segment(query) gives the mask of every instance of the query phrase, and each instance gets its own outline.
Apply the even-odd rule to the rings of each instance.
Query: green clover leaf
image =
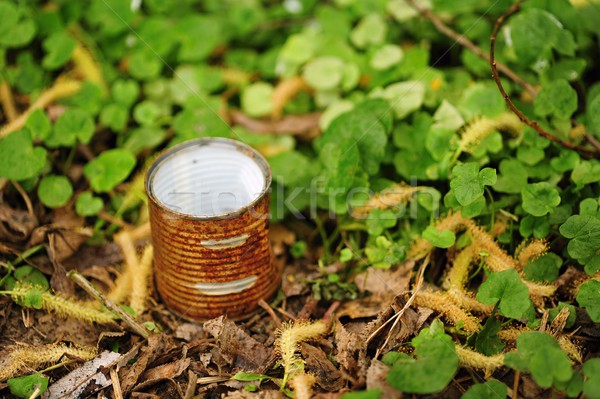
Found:
[[[135,156],[129,151],[124,149],[113,149],[104,152],[84,166],[84,174],[90,182],[92,189],[97,192],[107,192],[111,190],[118,184],[124,181],[129,175],[135,166],[136,162]]]
[[[445,230],[439,231],[436,227],[432,226],[428,226],[423,233],[422,236],[434,246],[440,248],[448,248],[455,244],[456,238],[455,234],[450,230]]]
[[[47,153],[46,150],[40,147],[33,147],[31,134],[29,129],[25,128],[13,133],[0,141],[0,176],[17,181],[31,178],[37,176],[45,166]]]
[[[412,341],[416,358],[406,357],[401,357],[397,359],[387,377],[388,384],[403,392],[410,393],[425,394],[439,392],[451,381],[458,367],[459,360],[456,354],[452,338],[444,333],[443,325],[439,320],[435,320],[429,328],[424,328]]]
[[[451,170],[454,176],[450,182],[451,189],[456,199],[462,206],[466,206],[483,197],[484,191],[484,187],[494,185],[497,180],[496,171],[491,168],[485,168],[479,171],[479,166],[475,163],[466,163],[457,165]]]
[[[585,271],[589,274],[593,274],[600,269],[600,255],[598,252],[600,249],[600,219],[591,214],[586,215],[574,215],[568,218],[565,223],[560,226],[559,230],[562,235],[570,240],[567,249],[570,256],[578,261],[580,264],[585,265]]]
[[[570,118],[573,113],[577,110],[577,93],[565,79],[560,79],[544,85],[536,97],[534,103],[534,110],[537,115],[542,117],[550,115],[553,115],[559,118],[566,119]]]
[[[73,188],[69,180],[66,176],[50,175],[43,178],[40,183],[37,190],[38,196],[43,204],[51,208],[58,208],[67,204],[73,193]]]
[[[543,216],[553,211],[561,202],[561,198],[556,188],[548,182],[540,182],[538,183],[528,184],[521,190],[522,204],[524,210],[530,214],[538,217]]]
[[[507,317],[517,319],[522,318],[532,305],[529,295],[529,291],[527,287],[521,280],[517,271],[513,269],[497,272],[492,272],[480,286],[476,296],[477,300],[486,305],[495,305],[499,302],[499,313]]]
[[[540,332],[535,331],[522,333],[517,340],[517,352],[505,355],[505,364],[521,371],[530,373],[537,384],[541,387],[548,388],[558,383],[568,382],[573,377],[573,371],[568,356],[562,351],[554,338],[550,335]]]
[[[42,377],[39,373],[8,379],[7,383],[12,394],[20,398],[29,398],[41,396],[47,389],[49,380],[47,377]],[[34,396],[32,396],[33,394],[39,387],[38,393]]]
[[[508,387],[503,383],[495,379],[491,379],[482,383],[475,384],[470,388],[462,395],[461,399],[487,399],[491,398],[498,399],[503,399],[507,397]]]
[[[591,319],[595,322],[600,322],[600,281],[595,280],[591,280],[584,283],[579,287],[579,291],[577,295],[576,299],[578,303],[581,307],[585,308]]]
[[[80,194],[77,198],[75,205],[75,209],[77,214],[84,217],[93,216],[97,215],[101,211],[104,206],[102,199],[94,196],[91,192],[87,191]]]

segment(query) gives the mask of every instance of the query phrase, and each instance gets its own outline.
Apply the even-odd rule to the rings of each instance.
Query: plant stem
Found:
[[[474,43],[463,35],[460,34],[452,29],[447,25],[436,15],[429,10],[420,6],[413,0],[406,0],[412,7],[416,9],[419,13],[432,22],[436,29],[441,33],[454,40],[458,43],[472,52],[479,57],[488,62],[490,62],[490,56]],[[497,68],[513,81],[521,86],[534,97],[537,95],[537,91],[535,87],[518,75],[507,66],[497,61]]]
[[[559,144],[564,147],[578,152],[586,156],[596,156],[600,153],[599,149],[595,151],[572,143],[561,139],[551,134],[544,129],[535,121],[529,119],[515,106],[506,92],[500,80],[498,70],[500,65],[495,58],[495,45],[498,32],[507,20],[513,15],[520,10],[522,0],[518,0],[502,15],[495,22],[490,40],[490,47],[489,62],[494,80],[502,96],[512,112],[514,112],[521,121],[535,130],[542,137]]]

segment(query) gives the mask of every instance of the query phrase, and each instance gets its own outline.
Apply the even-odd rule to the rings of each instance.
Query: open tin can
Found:
[[[255,311],[259,300],[271,297],[279,286],[280,273],[272,261],[269,239],[269,217],[271,173],[269,165],[262,155],[244,143],[222,138],[205,138],[186,142],[170,148],[157,157],[146,175],[145,187],[149,200],[150,221],[154,252],[155,277],[157,289],[165,304],[177,315],[193,321],[201,321],[224,315],[234,319],[245,318]]]

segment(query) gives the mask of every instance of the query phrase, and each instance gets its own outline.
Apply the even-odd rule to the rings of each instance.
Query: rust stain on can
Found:
[[[273,295],[280,283],[280,272],[272,261],[268,232],[271,173],[266,160],[255,150],[240,142],[218,138],[210,138],[185,142],[166,151],[158,157],[150,168],[146,177],[146,190],[149,200],[151,230],[154,247],[155,277],[157,289],[166,305],[176,314],[189,320],[202,321],[225,314],[232,319],[244,318],[255,312],[259,299],[267,299]]]

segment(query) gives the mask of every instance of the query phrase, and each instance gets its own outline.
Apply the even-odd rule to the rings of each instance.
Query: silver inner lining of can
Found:
[[[253,158],[240,151],[232,144],[217,141],[213,143],[184,147],[173,153],[163,160],[157,166],[150,183],[151,190],[158,201],[171,210],[199,217],[208,217],[226,214],[244,207],[256,200],[265,189],[266,179],[262,169]]]

